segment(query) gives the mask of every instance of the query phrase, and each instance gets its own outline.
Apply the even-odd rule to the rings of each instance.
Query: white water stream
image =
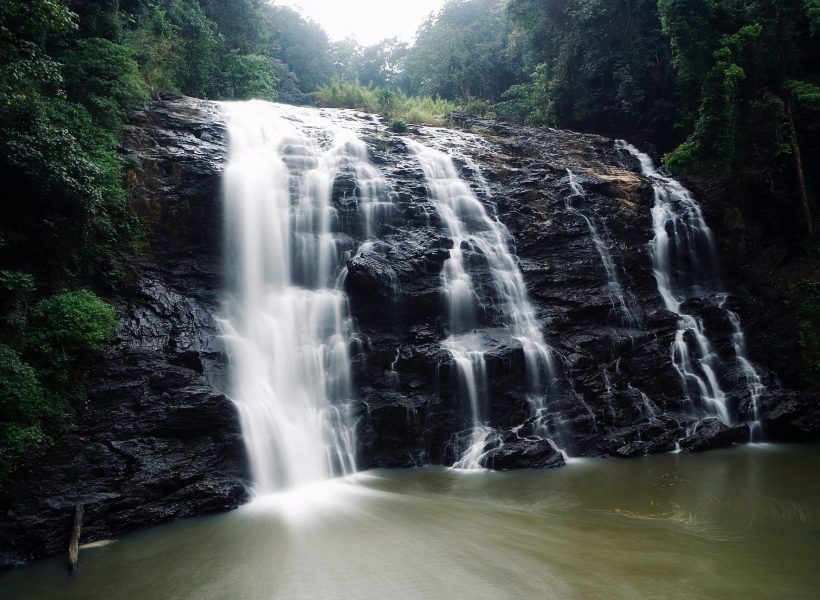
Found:
[[[503,224],[489,215],[485,207],[458,172],[449,155],[406,138],[407,145],[415,154],[424,172],[429,197],[453,242],[449,259],[445,262],[442,278],[448,309],[449,336],[443,345],[451,354],[459,379],[459,388],[469,399],[474,423],[469,446],[454,466],[466,469],[480,468],[485,446],[492,432],[485,423],[486,363],[487,342],[480,326],[479,312],[486,307],[481,306],[473,280],[469,272],[471,261],[484,260],[491,277],[497,304],[492,308],[500,313],[502,322],[509,330],[510,335],[522,345],[530,393],[530,401],[536,416],[542,412],[548,388],[555,376],[552,352],[544,339],[532,305],[528,302],[526,287],[516,259],[510,250],[511,237]]]
[[[685,394],[694,409],[696,400],[701,403],[701,410],[707,415],[714,415],[728,425],[735,421],[728,408],[727,395],[718,377],[721,368],[720,359],[707,336],[701,320],[685,312],[682,306],[687,300],[698,298],[711,302],[725,311],[734,331],[732,338],[736,361],[744,373],[756,420],[758,399],[765,389],[760,376],[746,354],[744,338],[738,315],[724,308],[727,294],[723,291],[718,272],[716,249],[713,234],[705,221],[699,205],[690,192],[674,179],[659,172],[650,157],[623,141],[618,141],[617,147],[628,152],[639,161],[643,175],[652,182],[655,198],[652,214],[653,238],[650,244],[650,254],[658,290],[666,309],[679,315],[678,328],[671,350],[673,362],[680,376]],[[760,424],[752,426],[752,437]]]
[[[567,168],[570,188],[573,194],[565,198],[565,205],[569,211],[583,219],[588,228],[594,246],[601,259],[607,277],[609,296],[614,311],[623,325],[634,325],[638,324],[638,319],[631,307],[617,273],[615,263],[611,253],[609,244],[602,235],[596,222],[597,215],[589,216],[581,209],[588,203],[586,193],[573,172]],[[580,202],[581,206],[575,207],[576,202]]]
[[[225,104],[230,140],[229,160],[224,176],[226,267],[230,295],[225,305],[223,327],[233,367],[233,399],[238,407],[254,480],[254,494],[261,495],[356,471],[353,432],[347,409],[351,399],[350,326],[347,299],[341,287],[344,253],[353,249],[341,247],[336,237],[337,214],[331,203],[332,185],[341,169],[356,176],[366,235],[372,235],[373,220],[384,207],[384,182],[367,160],[367,148],[353,133],[320,116],[316,111],[254,101]]]
[[[367,158],[367,147],[352,127],[338,124],[314,110],[257,102],[225,104],[230,138],[229,160],[224,176],[226,262],[229,296],[225,303],[223,329],[233,367],[232,396],[238,407],[253,474],[256,496],[355,472],[355,442],[348,407],[352,402],[351,367],[351,325],[343,285],[346,259],[356,251],[355,242],[340,234],[339,216],[331,200],[338,175],[354,179],[356,197],[342,200],[356,205],[361,241],[375,239],[377,226],[393,212],[389,186]],[[448,306],[447,338],[442,344],[452,357],[458,390],[469,405],[473,426],[468,443],[461,440],[457,468],[478,469],[495,434],[489,424],[487,389],[487,353],[495,342],[508,336],[522,345],[533,417],[541,418],[555,374],[553,354],[543,337],[505,226],[479,200],[457,170],[450,155],[410,139],[404,139],[423,169],[429,198],[454,245],[440,275]],[[700,321],[681,308],[690,298],[714,298],[721,309],[725,298],[716,275],[714,241],[695,200],[678,182],[658,172],[647,156],[624,143],[619,146],[636,156],[655,189],[651,257],[659,292],[667,309],[679,315],[679,325],[671,355],[692,406],[730,423],[727,396],[717,376],[721,365]],[[584,218],[606,271],[613,305],[624,323],[635,323],[607,245],[595,221],[582,210],[585,193],[572,173],[568,172],[572,194],[567,200],[568,209]],[[765,387],[748,357],[738,316],[726,310],[734,331],[732,343],[755,406]],[[476,275],[481,272],[492,289],[492,304],[481,303]],[[483,189],[489,189],[475,165],[468,162]],[[646,401],[647,418],[654,418],[654,408]],[[487,326],[487,314],[492,314],[497,325]],[[538,435],[551,437],[542,425]]]

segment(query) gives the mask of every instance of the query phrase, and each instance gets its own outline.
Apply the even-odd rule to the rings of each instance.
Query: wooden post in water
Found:
[[[79,549],[79,545],[83,521],[84,509],[82,503],[75,506],[74,521],[68,551],[68,569],[70,573],[74,573],[78,570]]]

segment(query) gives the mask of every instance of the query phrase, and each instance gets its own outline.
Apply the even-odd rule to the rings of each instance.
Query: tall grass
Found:
[[[325,107],[348,108],[385,115],[389,120],[396,122],[437,126],[448,124],[452,113],[460,110],[461,106],[455,102],[439,98],[423,97],[413,97],[384,88],[369,88],[357,83],[335,80],[321,87],[311,95],[318,105]]]

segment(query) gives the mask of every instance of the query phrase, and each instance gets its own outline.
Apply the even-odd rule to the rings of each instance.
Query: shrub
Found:
[[[399,99],[394,117],[399,118],[408,123],[412,123],[439,126],[446,125],[450,121],[451,113],[459,111],[459,106],[454,102],[440,98],[422,97],[403,97]]]
[[[482,117],[489,116],[494,112],[494,106],[492,102],[479,98],[473,97],[459,103],[459,111]]]
[[[403,121],[397,119],[392,122],[390,126],[390,130],[394,132],[399,134],[406,133],[409,131],[407,124]]]
[[[4,345],[0,345],[0,421],[5,422],[15,421],[29,423],[36,422],[43,413],[44,394],[39,380],[34,369],[22,361],[21,357],[12,349]]]
[[[393,121],[402,121],[408,123],[440,126],[449,122],[451,114],[460,110],[459,104],[439,98],[406,96],[384,88],[371,89],[358,83],[335,80],[328,84],[320,87],[310,95],[319,105],[327,107],[350,108],[366,112],[382,114]]]
[[[252,54],[248,55],[241,55],[234,51],[227,55],[224,73],[225,85],[223,96],[232,99],[253,99],[274,100],[277,95],[277,81],[273,66],[270,59],[264,56]]]
[[[0,480],[6,477],[13,469],[17,459],[47,441],[48,437],[44,431],[58,428],[66,415],[61,402],[50,402],[33,368],[24,362],[16,352],[7,346],[0,345]]]
[[[139,69],[129,50],[123,46],[101,38],[79,39],[75,46],[63,56],[63,71],[67,91],[71,100],[82,103],[100,124],[110,131],[117,131],[134,107],[147,98],[147,90],[141,79]]]
[[[47,99],[34,97],[6,112],[0,127],[0,178],[7,182],[2,207],[5,216],[1,234],[7,243],[0,247],[0,264],[9,269],[29,271],[57,286],[62,286],[77,278],[103,285],[111,285],[108,279],[114,248],[122,241],[128,239],[137,230],[137,221],[128,211],[121,183],[121,166],[116,153],[116,137],[97,125],[84,106],[59,99]]]
[[[349,108],[377,114],[380,109],[379,99],[374,91],[359,84],[337,80],[333,80],[328,84],[321,86],[309,95],[321,106],[341,108]]]
[[[48,360],[84,351],[94,350],[112,338],[117,329],[117,319],[114,309],[88,290],[80,290],[61,293],[38,302],[33,309],[26,335],[26,348]]]

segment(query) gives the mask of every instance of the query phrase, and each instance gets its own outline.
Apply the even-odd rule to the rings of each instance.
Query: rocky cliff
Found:
[[[237,415],[225,393],[227,360],[218,332],[221,273],[220,177],[228,148],[225,124],[217,104],[185,98],[154,102],[134,116],[125,133],[124,150],[140,163],[128,176],[133,206],[151,231],[142,253],[124,257],[131,274],[117,305],[122,324],[117,339],[88,370],[89,403],[67,435],[43,456],[26,461],[0,499],[0,561],[7,564],[57,552],[65,548],[74,504],[86,505],[85,541],[94,541],[177,518],[228,510],[245,501],[248,475]],[[675,449],[697,450],[749,440],[748,426],[725,426],[713,418],[692,429],[683,417],[688,410],[670,351],[678,318],[663,308],[650,263],[652,188],[633,159],[607,138],[511,125],[464,116],[458,130],[415,128],[407,135],[453,155],[465,179],[511,233],[532,303],[561,369],[544,416],[555,441],[572,456],[630,456]],[[392,216],[378,225],[378,240],[362,245],[355,177],[340,172],[332,189],[342,234],[357,242],[358,250],[349,257],[345,285],[355,326],[354,367],[359,468],[454,463],[472,418],[455,385],[450,356],[443,348],[441,269],[452,246],[428,200],[421,169],[403,141],[375,118],[350,111],[329,111],[337,121],[353,123],[369,146],[371,159],[391,185]],[[785,308],[758,301],[766,281],[745,276],[729,263],[730,305],[746,326],[749,351],[769,390],[759,401],[759,417],[768,438],[794,440],[815,436],[820,428],[817,398],[782,388],[778,374],[791,384],[798,355],[795,318]],[[501,469],[560,465],[564,461],[553,444],[526,434],[533,428],[523,374],[522,349],[488,308],[483,320],[490,385],[488,419],[500,435],[489,465]],[[601,227],[635,318],[628,323],[614,316],[611,285],[584,218],[594,218]],[[732,324],[711,303],[692,301],[686,310],[702,319],[724,364],[732,365]],[[752,420],[752,405],[742,370],[730,366],[720,375],[738,423]],[[738,232],[723,226],[738,210],[721,199],[700,198],[730,257]],[[583,207],[570,203],[569,169],[586,192]],[[479,267],[476,286],[484,307],[493,305],[491,285],[483,284]]]
[[[0,498],[0,566],[66,550],[74,505],[85,504],[84,542],[104,539],[178,518],[229,510],[245,502],[247,471],[238,418],[223,392],[225,358],[214,318],[218,312],[220,281],[220,174],[226,150],[225,131],[216,106],[188,99],[156,103],[136,114],[124,131],[124,152],[137,158],[140,166],[127,175],[134,208],[151,231],[139,256],[122,257],[130,274],[121,297],[115,301],[121,324],[116,339],[90,367],[87,377],[88,403],[65,436],[43,455],[25,460]]]

